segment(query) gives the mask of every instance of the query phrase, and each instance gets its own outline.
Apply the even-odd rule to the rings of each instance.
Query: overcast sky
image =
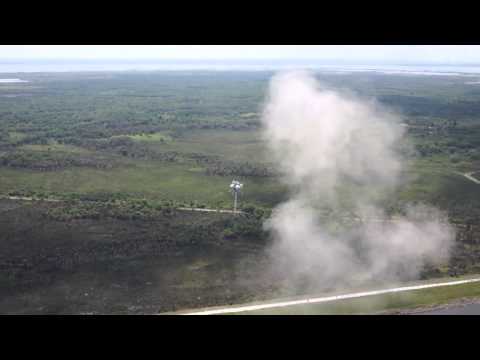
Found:
[[[480,62],[480,46],[419,46],[399,45],[395,46],[375,45],[235,45],[17,45],[0,45],[0,60],[19,59],[123,59],[127,60],[138,59],[278,59],[294,59],[341,60],[349,62],[404,63],[465,63]]]

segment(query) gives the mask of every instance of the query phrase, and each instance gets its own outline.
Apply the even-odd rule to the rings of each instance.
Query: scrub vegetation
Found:
[[[120,313],[166,311],[247,301],[279,295],[279,285],[266,282],[255,274],[268,268],[265,250],[271,240],[262,225],[274,206],[285,200],[288,194],[276,168],[270,160],[260,133],[260,118],[271,73],[267,72],[175,72],[30,73],[21,75],[28,83],[0,84],[0,187],[2,223],[0,238],[0,313],[32,312],[45,313],[95,312]],[[480,186],[463,174],[480,175],[480,87],[466,83],[465,77],[394,75],[367,73],[316,75],[326,86],[367,99],[374,99],[401,115],[412,147],[404,150],[410,159],[403,175],[406,180],[397,193],[382,200],[393,217],[405,202],[423,202],[434,205],[447,213],[457,228],[457,240],[449,264],[423,269],[422,278],[430,278],[480,272]],[[232,209],[232,198],[227,187],[234,177],[246,185],[239,201],[244,214],[235,216],[217,213],[193,213],[177,209],[183,207]],[[341,216],[348,216],[348,194],[355,189],[345,188],[345,214],[330,214],[333,223]],[[141,298],[141,304],[136,304],[134,298]]]

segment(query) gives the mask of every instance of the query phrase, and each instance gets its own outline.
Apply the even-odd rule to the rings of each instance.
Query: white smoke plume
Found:
[[[434,264],[446,260],[454,238],[454,230],[440,212],[424,205],[407,207],[402,215],[391,221],[374,221],[387,218],[379,199],[393,193],[400,182],[403,160],[398,146],[407,143],[398,117],[372,101],[360,100],[322,87],[309,72],[289,72],[278,74],[272,78],[262,119],[264,136],[271,155],[282,172],[282,178],[291,193],[290,200],[278,206],[265,226],[276,238],[272,251],[277,267],[290,279],[307,276],[312,283],[327,285],[353,280],[392,279],[417,276],[425,263]],[[320,215],[323,208],[340,214],[347,206],[351,217],[366,218],[372,221],[357,221],[349,231],[336,230]]]

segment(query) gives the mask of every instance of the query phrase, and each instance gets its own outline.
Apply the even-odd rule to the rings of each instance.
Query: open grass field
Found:
[[[257,163],[268,162],[268,154],[266,151],[264,142],[262,141],[260,132],[255,130],[247,131],[209,130],[203,130],[199,131],[192,131],[160,149],[166,151],[175,151],[187,153],[199,153],[207,155],[217,156],[223,159],[234,161],[243,161]]]
[[[204,176],[203,169],[188,165],[176,164],[168,165],[146,162],[142,163],[129,164],[109,170],[85,169],[72,168],[53,172],[39,172],[26,169],[17,170],[5,169],[0,170],[0,192],[5,193],[20,189],[38,192],[94,194],[99,193],[126,193],[137,198],[145,197],[152,200],[174,200],[182,202],[200,202],[212,207],[231,207],[232,197],[227,187],[233,178],[218,176]],[[271,207],[285,197],[285,187],[268,179],[254,178],[243,180],[249,188],[241,196],[241,201]]]
[[[38,171],[27,169],[0,168],[0,192],[5,193],[20,189],[43,192],[66,193],[126,193],[136,197],[185,201],[199,201],[212,207],[219,206],[230,206],[231,196],[228,190],[228,185],[234,176],[224,176],[206,175],[204,165],[189,162],[185,163],[169,163],[150,160],[122,160],[122,164],[111,169],[69,168],[56,171]],[[439,203],[444,205],[476,201],[480,196],[480,186],[462,176],[460,171],[455,167],[440,161],[431,161],[419,160],[408,168],[405,174],[406,184],[400,187],[397,195],[400,200],[407,201],[415,200]],[[286,197],[286,188],[279,179],[274,177],[260,178],[238,176],[246,185],[240,201],[270,207],[277,204]],[[251,158],[255,161],[256,157],[251,154],[233,151],[234,145],[229,144],[224,146],[221,142],[215,142],[206,135],[201,135],[205,142],[197,145],[216,155],[222,153],[222,147],[229,149],[222,154],[227,157],[228,151],[232,151],[235,157]],[[41,152],[51,151],[74,152],[89,154],[88,150],[67,146],[53,146],[49,151],[46,145],[24,145],[30,150]],[[176,148],[171,144],[169,150]]]

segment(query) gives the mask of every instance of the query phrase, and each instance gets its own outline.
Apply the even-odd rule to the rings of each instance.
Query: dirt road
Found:
[[[0,199],[16,200],[29,201],[39,201],[56,202],[60,202],[63,200],[48,198],[41,198],[43,199],[30,197],[14,196],[1,196]]]
[[[475,172],[468,172],[470,173],[466,173],[462,174],[463,176],[477,184],[480,184],[480,180],[479,180],[474,177],[473,176],[474,173],[477,173]]]
[[[209,212],[225,213],[236,214],[234,213],[239,214],[245,213],[237,210],[235,213],[233,210],[219,210],[215,209],[199,208],[190,208],[181,207],[176,209],[177,210],[186,211],[190,211]]]
[[[186,313],[182,315],[213,315],[235,313],[269,309],[274,308],[293,306],[318,303],[329,302],[341,300],[358,298],[383,294],[401,292],[416,290],[446,286],[450,286],[470,283],[475,282],[480,282],[480,278],[473,278],[475,279],[470,279],[455,281],[403,287],[372,291],[346,294],[326,297],[308,298],[290,301],[277,302],[254,305],[236,306],[222,308],[210,309],[194,312]]]

